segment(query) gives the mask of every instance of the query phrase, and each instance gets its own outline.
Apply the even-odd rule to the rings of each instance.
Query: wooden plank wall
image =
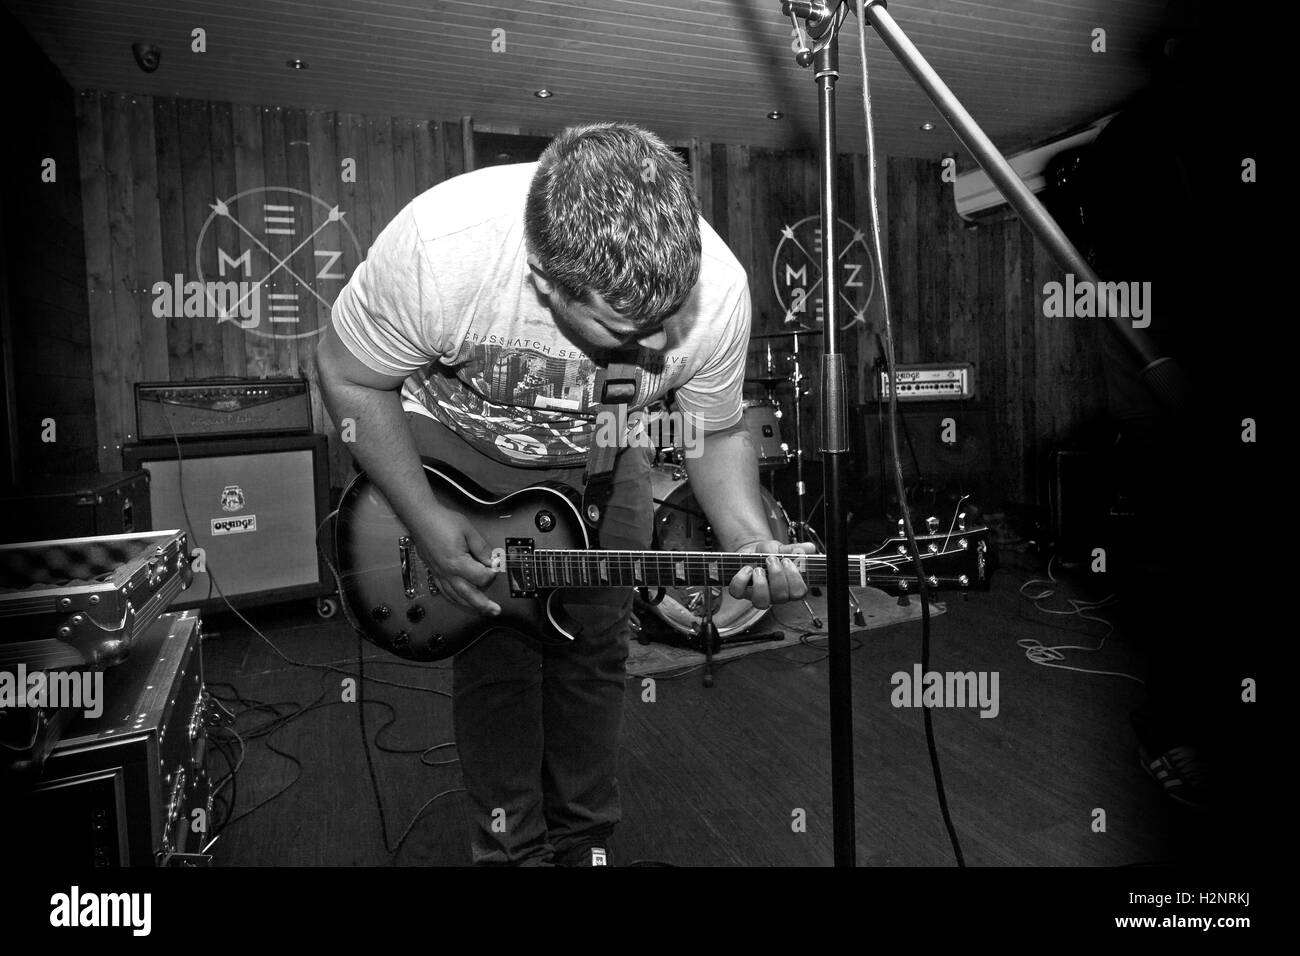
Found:
[[[883,234],[898,362],[974,362],[979,400],[987,407],[990,433],[986,458],[997,498],[1016,504],[1046,504],[1047,460],[1052,449],[1082,423],[1104,411],[1105,395],[1100,362],[1102,323],[1086,319],[1044,320],[1041,308],[1043,284],[1063,278],[1060,271],[1026,227],[1016,219],[971,226],[959,218],[938,161],[894,157],[878,170]],[[706,216],[750,272],[756,333],[782,330],[784,314],[772,287],[771,268],[782,226],[818,212],[819,190],[815,155],[809,152],[778,152],[733,145],[702,143],[695,153],[704,168],[694,171]],[[867,313],[867,325],[853,328],[844,337],[851,401],[870,402],[869,371],[877,356],[876,333],[883,335],[883,297],[876,294]],[[865,231],[870,222],[866,156],[841,155],[838,166],[842,217]],[[812,386],[801,407],[807,421],[806,446],[815,448],[819,437],[819,339],[811,339],[811,359],[804,365]],[[759,368],[765,355],[761,343],[751,344],[751,370]]]
[[[122,444],[135,440],[132,384],[138,381],[198,379],[219,376],[314,376],[312,357],[317,337],[258,337],[233,323],[192,317],[156,318],[152,285],[180,273],[186,280],[219,276],[218,246],[235,254],[253,244],[241,241],[234,218],[269,244],[274,243],[249,216],[209,217],[215,200],[272,187],[288,187],[324,201],[311,205],[311,228],[325,226],[331,204],[339,206],[357,241],[354,246],[334,225],[332,238],[304,244],[264,286],[269,294],[296,291],[290,274],[313,277],[320,262],[313,254],[318,246],[338,245],[344,255],[333,270],[349,276],[377,234],[404,205],[425,189],[467,169],[463,120],[417,120],[83,90],[75,99],[85,231],[85,288],[88,292],[100,469],[120,470]],[[326,415],[313,382],[314,421],[331,439],[331,483],[343,484],[351,459]],[[299,331],[324,328],[329,318],[328,301],[302,293]],[[356,181],[343,181],[341,162],[355,159]],[[205,227],[217,236],[199,241]]]
[[[6,467],[0,482],[34,483],[42,475],[88,473],[97,471],[95,401],[89,343],[81,191],[76,130],[73,121],[74,91],[11,15],[0,9],[0,48],[14,75],[25,77],[21,93],[11,98],[8,126],[16,132],[0,151],[0,336],[3,340],[5,401],[8,410],[4,444]],[[55,160],[53,182],[41,179],[45,159]]]
[[[272,186],[293,187],[343,209],[357,243],[343,242],[342,272],[349,275],[378,232],[406,202],[431,185],[472,168],[469,121],[427,121],[87,91],[77,97],[94,387],[101,469],[120,469],[120,446],[132,438],[132,383],[139,380],[312,374],[314,339],[260,338],[226,321],[153,317],[151,284],[177,273],[196,278],[195,248],[213,200]],[[884,238],[899,362],[975,361],[981,397],[989,407],[994,485],[1008,502],[1042,503],[1046,455],[1054,442],[1102,407],[1097,322],[1042,319],[1039,289],[1058,274],[1038,244],[1017,221],[968,226],[958,218],[937,161],[892,158],[879,169]],[[773,287],[772,261],[783,228],[817,212],[819,190],[815,154],[695,141],[692,161],[704,213],[750,273],[755,333],[781,331],[785,313]],[[883,296],[875,294],[863,324],[843,335],[851,402],[871,399],[868,377],[882,323]],[[847,153],[838,162],[842,217],[864,231],[869,225],[866,157]],[[803,402],[808,447],[815,449],[820,436],[819,339],[808,339],[809,391]],[[340,486],[351,464],[342,442],[331,440],[331,481]],[[300,321],[318,329],[328,318],[327,303],[310,299]],[[219,217],[209,224],[224,248],[238,248],[233,224]],[[216,242],[198,245],[203,274],[217,274]],[[310,244],[288,262],[300,276],[316,267]],[[789,339],[773,342],[778,370],[788,370]],[[751,343],[751,371],[762,368],[766,345]],[[341,181],[340,162],[356,159],[356,182]],[[290,291],[292,279],[282,273],[266,284],[270,291]],[[333,437],[317,394],[315,420]],[[313,226],[320,226],[328,206],[313,207]]]
[[[950,184],[942,182],[940,161],[890,158],[888,171],[891,301],[901,362],[975,362],[978,398],[989,410],[991,479],[1000,499],[1017,504],[1046,505],[1049,454],[1084,422],[1103,413],[1106,399],[1101,363],[1101,335],[1109,334],[1098,319],[1045,319],[1042,313],[1043,285],[1064,275],[1030,231],[1016,218],[970,226],[955,213]]]

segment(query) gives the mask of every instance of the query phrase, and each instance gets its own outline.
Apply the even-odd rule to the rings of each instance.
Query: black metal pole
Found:
[[[1066,272],[1075,274],[1076,279],[1096,283],[1100,278],[952,92],[898,25],[881,0],[864,0],[865,16],[890,50],[927,95],[953,130],[1011,205]],[[1180,366],[1171,359],[1162,357],[1150,338],[1124,317],[1110,316],[1114,329],[1134,352],[1142,368],[1141,374],[1148,387],[1167,410],[1176,414],[1185,410],[1190,387]]]
[[[842,498],[843,457],[848,451],[844,360],[840,350],[839,299],[841,282],[838,275],[839,243],[837,233],[837,156],[835,86],[838,76],[838,38],[833,28],[830,37],[815,54],[813,64],[818,91],[820,139],[820,210],[822,243],[821,266],[823,310],[822,405],[822,445],[826,524],[825,545],[827,560],[827,617],[829,644],[829,692],[831,739],[833,833],[835,866],[856,867],[856,842],[847,539]]]

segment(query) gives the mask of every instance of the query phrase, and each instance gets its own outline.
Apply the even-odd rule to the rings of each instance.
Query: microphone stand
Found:
[[[845,366],[840,339],[837,216],[835,84],[838,78],[838,28],[844,16],[828,12],[822,4],[784,2],[782,8],[797,28],[796,15],[808,20],[810,33],[819,39],[815,52],[800,49],[796,59],[802,67],[812,65],[818,89],[822,296],[823,300],[822,411],[821,445],[825,499],[825,550],[827,558],[827,603],[834,865],[856,867],[850,625],[847,534],[841,490],[848,444]]]

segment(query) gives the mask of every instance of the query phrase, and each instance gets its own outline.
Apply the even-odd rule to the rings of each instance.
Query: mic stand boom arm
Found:
[[[885,0],[863,0],[865,18],[909,74],[916,81],[1010,205],[1051,254],[1060,267],[1080,280],[1096,284],[1101,279],[987,136],[889,13]],[[1181,367],[1172,359],[1162,356],[1149,336],[1122,316],[1108,315],[1112,327],[1137,358],[1141,378],[1163,408],[1174,417],[1186,414],[1191,387]],[[782,9],[808,21],[812,25],[836,20],[823,3],[804,0],[785,0]]]

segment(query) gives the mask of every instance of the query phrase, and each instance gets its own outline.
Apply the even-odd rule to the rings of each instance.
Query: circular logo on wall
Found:
[[[809,216],[791,225],[783,226],[774,256],[772,278],[777,300],[784,310],[784,324],[814,326],[823,324],[825,309],[822,292],[822,233],[819,216]],[[874,295],[876,272],[864,234],[850,223],[840,219],[837,226],[840,309],[847,318],[839,324],[842,330],[865,322],[865,313]]]
[[[344,267],[345,250],[351,263],[362,261],[361,247],[340,207],[293,187],[262,187],[247,190],[210,204],[211,211],[199,231],[195,249],[195,264],[207,302],[207,310],[219,323],[231,322],[250,334],[273,339],[303,339],[321,334],[328,326],[331,306],[349,276]]]

